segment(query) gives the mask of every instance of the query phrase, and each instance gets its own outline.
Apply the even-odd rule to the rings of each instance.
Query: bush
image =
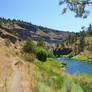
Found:
[[[47,51],[41,47],[38,47],[36,50],[36,55],[37,59],[39,59],[41,61],[46,61],[48,56]]]
[[[23,47],[23,51],[27,53],[35,53],[35,46],[31,39],[29,38],[28,38],[25,43]]]
[[[25,54],[24,57],[25,60],[30,62],[35,60],[35,55],[33,54]]]
[[[74,54],[73,52],[69,54],[68,57],[71,58],[75,55]]]
[[[72,52],[67,55],[60,55],[61,58],[72,58],[74,55],[74,53]]]
[[[41,36],[38,38],[37,45],[38,46],[44,47],[45,43],[43,38]]]
[[[48,58],[54,58],[55,57],[52,51],[49,51],[48,54]]]

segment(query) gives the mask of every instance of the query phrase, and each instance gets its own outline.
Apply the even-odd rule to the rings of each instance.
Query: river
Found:
[[[61,62],[67,62],[67,67],[69,68],[64,69],[64,72],[71,74],[80,75],[78,74],[86,73],[92,75],[92,64],[88,64],[82,61],[79,62],[75,60],[67,59],[57,58],[55,59]]]

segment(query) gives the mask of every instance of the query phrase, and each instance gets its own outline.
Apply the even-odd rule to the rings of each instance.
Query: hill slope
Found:
[[[19,38],[20,39],[24,39],[24,40],[28,38],[29,37],[33,39],[34,41],[38,41],[37,40],[39,36],[43,37],[46,43],[51,45],[52,44],[58,43],[62,40],[67,38],[69,34],[70,34],[72,33],[60,31],[47,28],[41,26],[37,26],[30,23],[25,22],[17,20],[11,20],[9,19],[7,20],[3,18],[0,18],[0,29],[7,32],[12,34]]]
[[[92,58],[92,26],[89,28],[88,26],[87,30],[83,31],[82,32],[71,35],[69,35],[69,37],[65,40],[63,40],[60,44],[60,48],[71,48],[75,54],[76,55],[80,55],[85,56],[89,58]]]

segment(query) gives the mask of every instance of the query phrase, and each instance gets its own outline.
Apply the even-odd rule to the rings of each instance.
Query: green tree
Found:
[[[48,58],[54,58],[55,56],[54,57],[53,51],[48,51]]]
[[[30,38],[28,38],[25,43],[23,47],[23,51],[27,53],[35,53],[35,46],[33,42]]]
[[[80,36],[80,51],[84,51],[83,50],[85,46],[85,39],[83,35],[81,38]]]
[[[75,36],[71,34],[70,34],[68,38],[69,44],[72,44],[74,42]]]
[[[44,43],[45,45],[44,40],[41,36],[38,38],[37,45],[38,46],[44,47]]]
[[[47,60],[48,55],[47,51],[43,48],[41,47],[37,47],[36,50],[36,56],[38,60],[39,58],[39,60],[44,62],[45,61]]]

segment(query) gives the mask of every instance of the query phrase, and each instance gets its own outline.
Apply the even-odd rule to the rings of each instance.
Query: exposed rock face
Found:
[[[59,42],[67,37],[69,36],[67,35],[71,34],[69,32],[65,32],[51,29],[40,26],[37,26],[30,23],[20,22],[16,22],[16,24],[22,29],[14,28],[13,31],[14,33],[18,34],[19,37],[23,39],[28,39],[26,38],[30,37],[35,41],[37,41],[38,37],[41,36],[42,36],[45,41],[51,44],[54,44]]]
[[[15,43],[18,39],[18,38],[6,32],[4,33],[1,29],[0,32],[0,37],[7,39],[8,39],[13,43]]]
[[[46,47],[50,47],[50,50],[51,48],[54,48],[56,43],[56,44],[67,38],[70,34],[74,34],[69,32],[64,32],[64,31],[54,30],[54,29],[50,29],[50,28],[42,27],[42,26],[37,26],[37,25],[34,25],[30,23],[24,22],[23,21],[18,21],[18,20],[7,20],[5,19],[3,20],[3,19],[0,20],[4,23],[2,23],[0,24],[0,29],[12,35],[9,35],[7,34],[7,35],[4,34],[2,35],[3,38],[8,38],[9,36],[10,40],[12,40],[12,43],[14,41],[14,42],[16,41],[16,38],[15,37],[17,37],[18,39],[20,39],[20,40],[26,40],[27,38],[31,38],[34,41],[37,42],[38,39],[40,35],[44,40],[46,44]],[[15,36],[14,38],[13,36]],[[13,35],[13,36],[10,36]],[[3,22],[4,21],[4,22]],[[13,37],[13,38],[12,37]]]
[[[55,56],[66,55],[72,52],[72,49],[70,48],[55,48],[57,49],[53,50]]]
[[[4,25],[0,26],[0,28],[10,33],[16,34],[17,36],[25,40],[26,39],[29,37],[30,37],[34,40],[36,41],[39,36],[42,36],[46,42],[53,44],[54,42],[54,44],[59,42],[67,37],[69,37],[67,36],[71,33],[67,32],[61,31],[48,28],[40,26],[33,25],[33,24],[21,21],[15,21],[15,23],[14,21],[12,25],[7,22],[5,23],[7,24],[2,24]]]

